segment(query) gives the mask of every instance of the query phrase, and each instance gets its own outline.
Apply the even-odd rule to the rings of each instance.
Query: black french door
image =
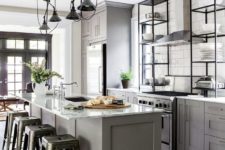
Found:
[[[31,82],[31,75],[29,70],[24,64],[24,62],[29,62],[33,63],[36,62],[40,64],[44,59],[48,62],[47,63],[46,67],[51,68],[51,36],[45,36],[38,34],[17,33],[1,32],[0,33],[0,95],[5,95],[14,94],[19,92],[22,90],[26,89],[26,84],[30,82]]]

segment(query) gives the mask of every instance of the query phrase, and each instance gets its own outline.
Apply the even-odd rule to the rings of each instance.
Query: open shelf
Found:
[[[149,19],[145,21],[139,23],[139,24],[144,25],[150,25],[150,26],[154,25],[158,25],[163,24],[168,22],[168,21],[163,19],[151,18],[153,19]],[[151,23],[154,22],[153,24]]]
[[[197,90],[210,91],[216,91],[216,89],[214,88],[202,88],[194,87],[193,89]],[[217,88],[217,90],[225,90],[225,88]]]
[[[145,63],[147,64],[142,64],[145,65],[168,65],[170,63]]]
[[[214,11],[214,4],[209,4],[211,5],[207,5],[205,6],[199,7],[192,9],[193,12],[202,13],[213,13]],[[216,4],[216,11],[220,11],[225,10],[225,6],[223,5]]]
[[[163,3],[169,1],[167,0],[147,0],[139,3],[141,5],[151,6],[155,6]],[[154,3],[152,2],[154,1]]]
[[[225,63],[225,61],[194,61],[191,63]]]
[[[215,32],[214,32],[210,33],[196,34],[191,37],[200,38],[210,38],[221,37],[225,37],[225,34],[219,33],[217,33],[217,37]]]

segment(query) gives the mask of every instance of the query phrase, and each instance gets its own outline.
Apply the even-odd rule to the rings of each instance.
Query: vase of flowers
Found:
[[[46,91],[46,81],[50,79],[55,76],[56,77],[62,78],[62,76],[56,72],[45,68],[45,64],[46,62],[44,59],[41,64],[36,63],[38,62],[32,63],[25,63],[25,65],[29,68],[31,72],[32,80],[34,82],[33,86],[33,90],[36,96],[45,95]]]

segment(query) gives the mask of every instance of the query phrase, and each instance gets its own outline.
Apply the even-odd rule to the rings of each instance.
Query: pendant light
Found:
[[[58,25],[61,20],[61,19],[58,14],[56,8],[56,0],[55,0],[54,5],[51,3],[51,0],[44,0],[42,1],[46,2],[46,7],[45,12],[43,18],[43,22],[41,25],[40,22],[39,15],[38,0],[37,1],[37,14],[38,22],[40,26],[39,28],[41,33],[43,32],[41,31],[45,31],[46,35],[50,29],[50,32],[48,33],[50,33],[57,28]],[[48,26],[48,22],[53,22],[57,23],[53,29],[52,29]],[[52,16],[51,16],[49,20],[48,19],[49,10],[49,6],[51,6],[53,10]]]
[[[42,1],[46,2],[46,7],[44,15],[42,24],[40,23],[39,14],[39,3],[38,5],[39,0],[37,0],[37,14],[38,22],[40,27],[39,28],[42,34],[42,31],[45,31],[46,35],[48,33],[50,33],[56,29],[61,19],[58,14],[56,7],[56,0],[54,0],[54,4],[51,3],[51,0],[44,0]],[[80,0],[80,4],[77,8],[77,11],[75,5],[75,0],[71,0],[70,7],[70,11],[68,15],[67,14],[66,19],[75,21],[77,22],[83,20],[87,20],[91,18],[95,15],[97,6],[97,0],[95,0],[96,2],[95,6],[91,0]],[[50,22],[58,23],[52,28],[50,28],[48,24]],[[48,20],[49,14],[49,7],[51,7],[53,12],[51,17]]]

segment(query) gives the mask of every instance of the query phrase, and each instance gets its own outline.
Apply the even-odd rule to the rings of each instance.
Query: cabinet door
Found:
[[[126,98],[126,93],[124,91],[112,90],[108,90],[108,95],[111,96],[115,96],[116,98],[125,100]]]
[[[186,100],[185,109],[185,150],[204,150],[204,102]]]
[[[185,129],[184,131],[185,127],[185,100],[181,99],[178,99],[177,106],[177,150],[184,150],[185,144]]]
[[[134,92],[126,92],[126,101],[129,103],[133,103],[134,104],[136,100],[137,96],[138,95]]]
[[[89,44],[89,38],[87,37],[83,38],[82,37],[81,54],[81,59],[82,57],[81,62],[82,60],[81,67],[82,76],[81,79],[82,77],[81,84],[81,88],[82,94],[87,94],[87,47]]]
[[[205,117],[205,132],[207,135],[216,136],[214,137],[224,138],[225,140],[225,116],[215,115],[210,114],[206,114]]]
[[[90,24],[90,20],[83,20],[81,24],[83,25],[81,27],[82,31],[81,34],[82,32],[82,37],[85,37],[90,35],[91,28]]]
[[[99,23],[98,28],[98,37],[102,42],[102,40],[106,40],[107,25],[107,18],[105,17],[107,17],[106,13],[108,12],[105,11],[103,11],[99,13],[99,20],[98,25]]]
[[[218,138],[209,136],[205,136],[205,149],[203,150],[225,150],[225,140],[223,139]]]
[[[97,31],[98,25],[97,17],[98,19],[98,14],[96,14],[91,18],[90,22],[91,24],[91,28],[90,26],[91,30],[90,41],[92,42],[96,41],[98,35]]]

